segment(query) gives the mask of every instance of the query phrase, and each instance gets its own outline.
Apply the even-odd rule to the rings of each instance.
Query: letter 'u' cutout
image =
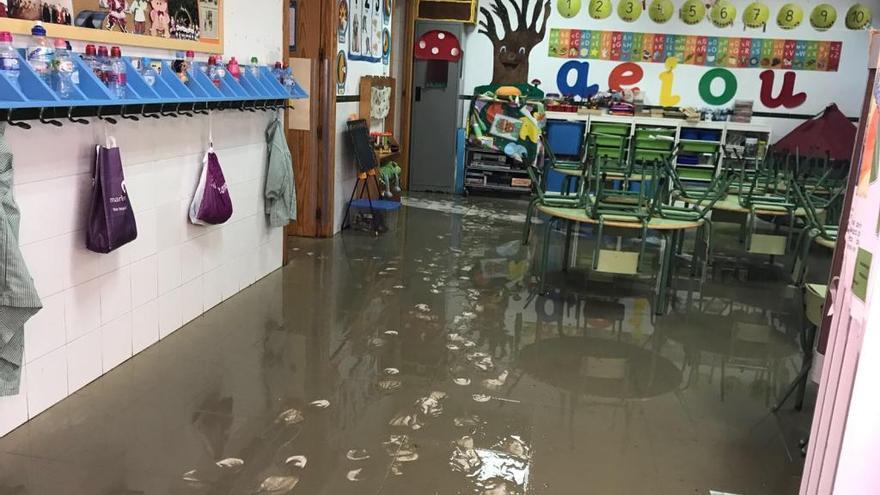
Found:
[[[672,89],[674,77],[673,71],[678,64],[678,59],[675,57],[670,57],[666,59],[665,64],[666,70],[660,73],[659,78],[661,82],[659,101],[661,106],[666,107],[676,106],[682,98],[678,95],[672,95]]]
[[[738,83],[734,74],[729,70],[722,68],[715,68],[706,72],[701,78],[699,82],[699,94],[701,98],[706,104],[716,106],[724,105],[734,97],[737,91]],[[722,79],[724,83],[724,90],[719,96],[714,96],[711,90],[712,82],[718,78]]]
[[[794,88],[796,77],[795,72],[789,71],[784,74],[783,79],[782,87],[778,95],[774,97],[772,93],[775,79],[775,73],[771,70],[765,70],[760,75],[761,82],[760,99],[762,104],[768,108],[777,108],[781,106],[788,108],[792,108],[802,105],[808,96],[804,92],[794,93]]]
[[[609,75],[608,82],[608,86],[611,91],[622,91],[624,86],[634,91],[639,91],[638,87],[633,86],[642,80],[644,74],[643,70],[637,63],[627,62],[618,65],[614,67]]]
[[[560,92],[564,96],[572,96],[577,95],[583,98],[587,98],[591,97],[599,92],[599,84],[589,85],[588,80],[589,71],[590,67],[589,62],[572,61],[565,62],[560,68],[557,75],[557,86]],[[573,85],[568,83],[568,76],[571,71],[575,71],[577,75],[577,79]]]

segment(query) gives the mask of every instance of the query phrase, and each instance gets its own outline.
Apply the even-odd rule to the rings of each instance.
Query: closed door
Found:
[[[415,59],[413,63],[413,79],[410,152],[409,163],[409,189],[415,191],[431,191],[453,193],[455,180],[456,140],[459,112],[460,62],[431,61]],[[415,29],[415,39],[432,30],[447,31],[462,40],[462,26],[457,24],[430,22],[417,22]]]

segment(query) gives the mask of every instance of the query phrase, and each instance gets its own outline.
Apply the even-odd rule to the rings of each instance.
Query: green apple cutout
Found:
[[[672,0],[652,0],[649,9],[649,16],[655,23],[666,23],[671,19],[674,12],[674,6]]]
[[[826,30],[831,28],[837,20],[837,14],[836,10],[832,5],[825,3],[818,5],[812,10],[810,17],[810,23],[816,30]]]
[[[611,13],[612,9],[611,0],[590,0],[588,11],[591,18],[599,20],[607,18]]]
[[[642,3],[638,0],[621,0],[618,4],[617,11],[620,18],[627,22],[635,22],[640,16],[643,11]]]
[[[718,0],[712,8],[709,15],[711,22],[717,27],[727,27],[733,24],[736,17],[736,8],[730,0]]]
[[[687,0],[680,6],[679,15],[681,20],[687,24],[692,25],[699,23],[706,15],[706,8],[700,0]]]
[[[557,10],[562,17],[567,18],[573,18],[580,12],[582,5],[580,0],[557,0]]]
[[[856,4],[848,9],[845,19],[845,24],[848,29],[859,30],[863,29],[870,25],[872,17],[872,13],[869,8],[861,4]]]
[[[780,28],[788,30],[796,28],[803,20],[803,10],[797,3],[785,3],[780,9],[777,16],[777,23]]]
[[[745,25],[750,28],[759,28],[765,26],[769,20],[770,14],[769,7],[765,4],[759,1],[755,1],[748,5],[743,12],[742,20]]]

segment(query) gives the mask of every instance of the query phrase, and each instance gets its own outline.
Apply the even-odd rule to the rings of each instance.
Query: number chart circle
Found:
[[[736,17],[736,7],[728,0],[718,0],[712,8],[709,15],[711,22],[717,27],[727,27],[733,24]]]
[[[679,10],[680,19],[687,24],[692,25],[701,22],[706,15],[706,9],[701,0],[686,0],[681,6]]]
[[[788,30],[796,28],[803,20],[803,9],[797,3],[785,3],[780,9],[777,15],[777,24],[780,28]]]
[[[845,24],[848,29],[859,30],[866,28],[871,23],[872,13],[870,9],[864,5],[860,4],[855,4],[848,9],[845,19]]]
[[[674,13],[674,6],[672,0],[652,0],[649,9],[649,16],[655,23],[665,23],[669,21]]]
[[[627,22],[635,22],[639,18],[643,11],[642,3],[638,0],[621,0],[618,4],[617,11],[620,18]]]
[[[769,21],[770,15],[769,7],[765,4],[759,1],[755,1],[748,5],[744,10],[742,16],[742,20],[745,26],[752,28],[758,28],[764,26]]]
[[[824,3],[816,6],[812,11],[810,17],[810,23],[812,27],[818,30],[826,30],[831,28],[837,20],[837,13],[835,8],[831,4]]]
[[[590,0],[588,11],[590,17],[599,20],[604,19],[610,16],[612,9],[611,0]]]
[[[562,17],[567,18],[573,18],[580,12],[582,5],[580,0],[557,0],[557,10]]]

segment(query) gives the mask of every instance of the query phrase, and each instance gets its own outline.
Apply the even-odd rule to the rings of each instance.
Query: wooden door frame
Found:
[[[400,156],[398,161],[401,168],[400,179],[401,187],[407,191],[409,184],[409,168],[410,162],[409,157],[411,134],[412,110],[411,95],[412,89],[413,55],[415,24],[418,5],[418,0],[401,0],[406,2],[404,28],[404,39],[401,45],[401,54],[402,67],[401,74],[403,79],[401,83],[400,126]]]
[[[300,130],[287,130],[287,138],[292,157],[297,194],[297,221],[287,226],[285,230],[284,258],[287,262],[287,236],[328,237],[333,235],[335,159],[336,72],[333,67],[337,50],[336,24],[325,19],[336,19],[338,0],[316,0],[312,2],[298,2],[296,14],[297,32],[296,46],[294,50],[290,50],[288,35],[289,27],[288,2],[282,2],[282,32],[283,61],[287,61],[292,57],[308,58],[312,61],[310,82],[311,92],[309,100],[300,100],[298,104],[310,105],[310,129],[306,131]],[[288,121],[285,117],[285,128]]]

